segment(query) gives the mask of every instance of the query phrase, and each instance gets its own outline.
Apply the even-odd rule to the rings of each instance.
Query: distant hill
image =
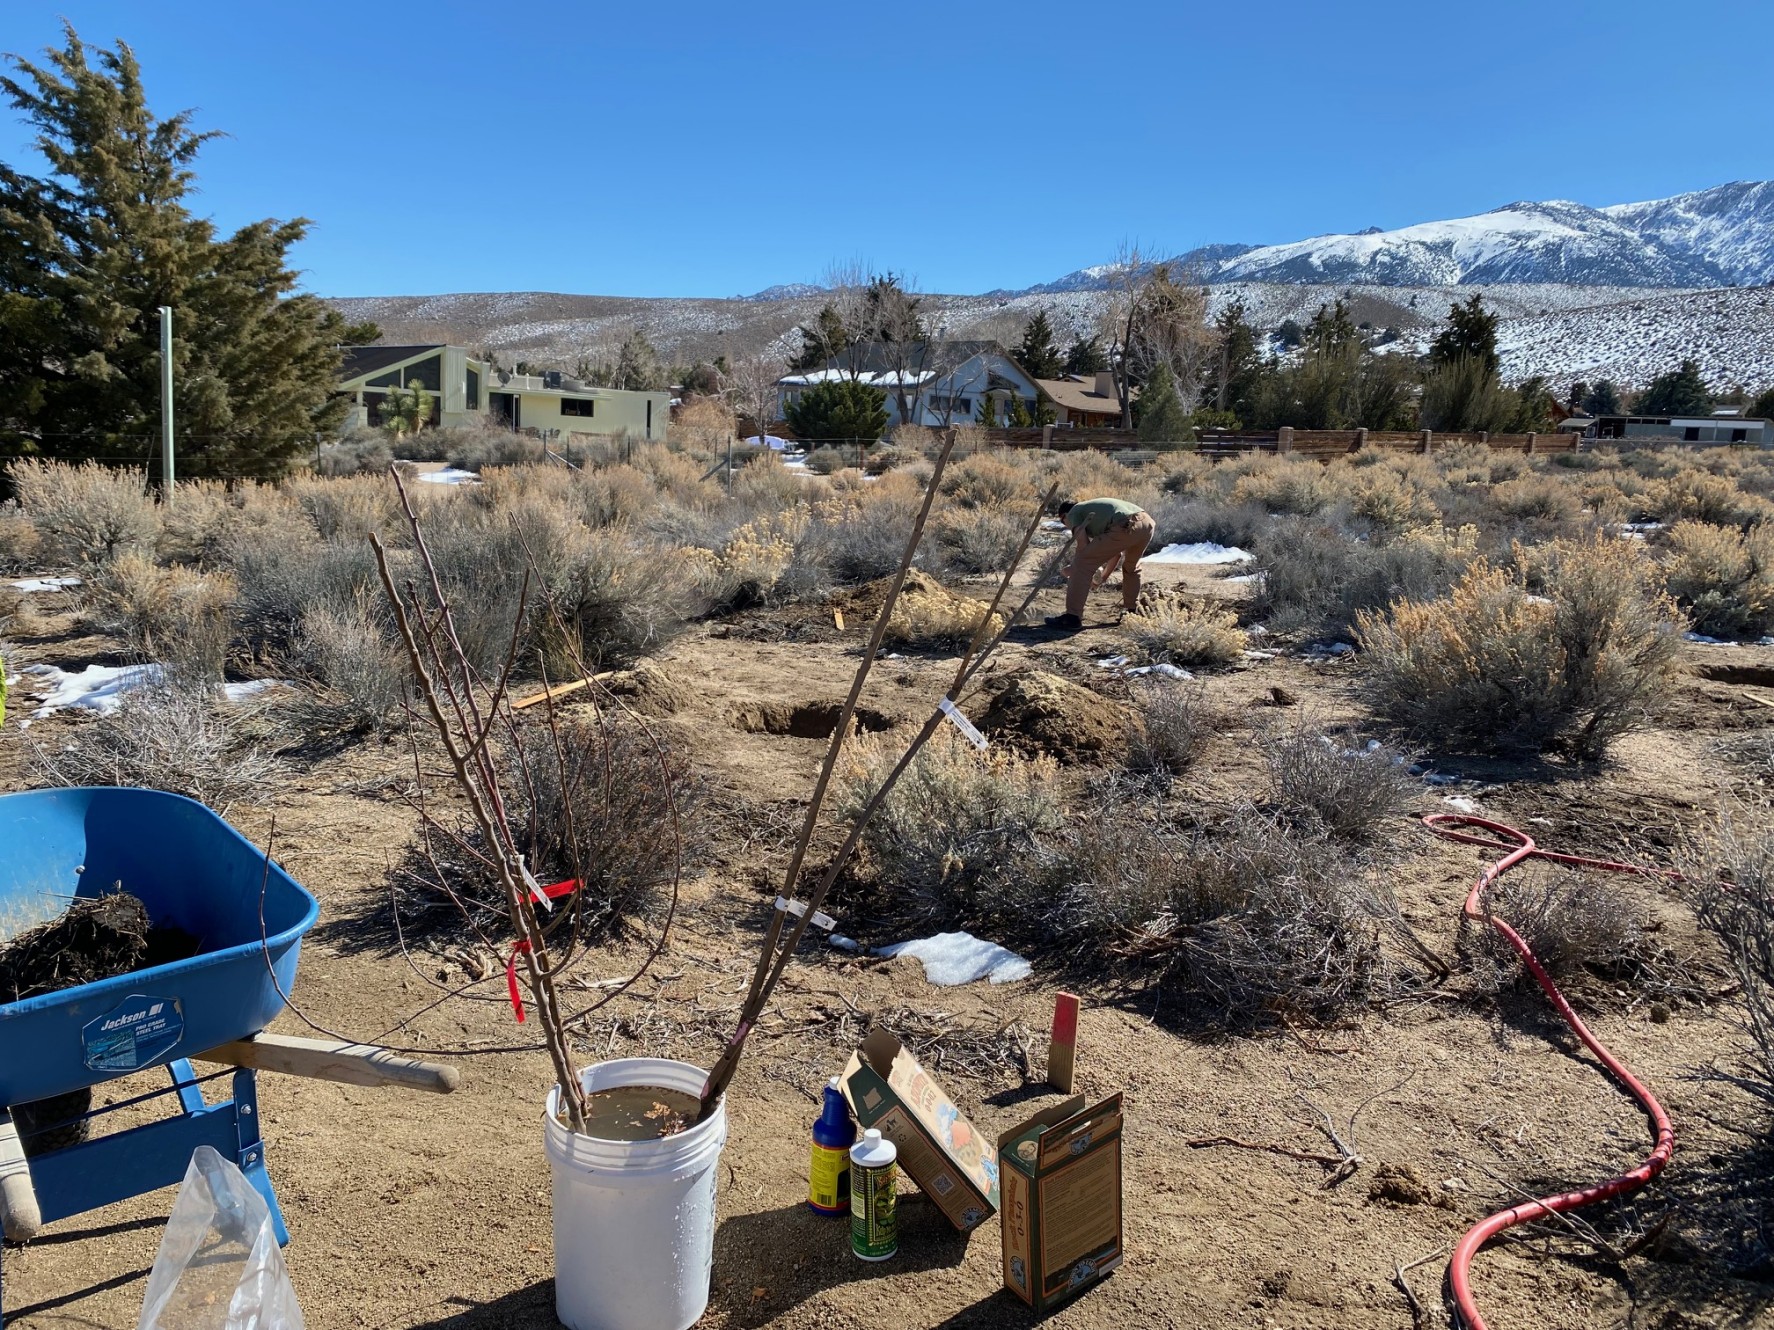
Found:
[[[1639,385],[1693,354],[1715,386],[1774,384],[1774,182],[1739,182],[1665,199],[1596,208],[1568,201],[1514,203],[1477,216],[1264,246],[1207,244],[1165,261],[1208,285],[1215,310],[1238,298],[1264,331],[1289,318],[1305,321],[1322,303],[1345,298],[1358,322],[1399,330],[1401,350],[1421,344],[1455,301],[1478,289],[1501,317],[1500,344],[1509,377],[1608,378]],[[789,355],[800,348],[797,327],[815,316],[827,292],[817,283],[787,283],[731,300],[622,298],[540,292],[348,298],[331,302],[352,317],[377,321],[392,342],[447,341],[571,368],[579,358],[606,359],[625,333],[639,329],[674,363],[710,362],[765,346]],[[1090,330],[1119,271],[1113,264],[1085,267],[1032,287],[973,295],[929,295],[924,304],[933,332],[1014,342],[1036,309],[1046,309],[1062,339]]]

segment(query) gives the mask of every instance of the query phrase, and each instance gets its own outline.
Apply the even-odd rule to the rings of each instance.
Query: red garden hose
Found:
[[[1508,852],[1485,868],[1464,902],[1463,917],[1476,923],[1488,923],[1511,945],[1573,1032],[1644,1109],[1655,1129],[1655,1145],[1649,1156],[1634,1169],[1588,1187],[1526,1202],[1496,1213],[1469,1229],[1456,1245],[1447,1272],[1459,1320],[1466,1330],[1488,1330],[1476,1307],[1470,1283],[1470,1262],[1482,1246],[1496,1234],[1519,1224],[1577,1208],[1634,1190],[1653,1179],[1667,1164],[1674,1150],[1674,1132],[1667,1114],[1655,1096],[1587,1028],[1521,936],[1509,924],[1484,909],[1480,898],[1502,875],[1531,857],[1566,865],[1680,880],[1679,874],[1627,864],[1552,852],[1539,848],[1529,836],[1508,825],[1473,816],[1437,813],[1423,819],[1428,829],[1447,840]],[[1455,828],[1483,828],[1488,837]]]

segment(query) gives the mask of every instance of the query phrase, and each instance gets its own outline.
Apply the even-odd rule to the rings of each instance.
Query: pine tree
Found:
[[[1475,293],[1463,304],[1455,304],[1449,309],[1448,323],[1432,343],[1429,354],[1430,363],[1439,366],[1447,366],[1464,357],[1476,360],[1490,373],[1494,373],[1501,367],[1497,346],[1497,316],[1484,310],[1480,295]]]
[[[1261,366],[1256,329],[1249,323],[1245,304],[1235,300],[1226,307],[1214,323],[1219,337],[1218,356],[1208,388],[1217,410],[1244,418],[1248,416]]]
[[[1024,399],[1013,395],[1009,400],[1009,412],[1008,423],[1010,427],[1027,429],[1034,426],[1036,422]]]
[[[836,443],[872,443],[879,439],[888,422],[885,392],[849,379],[836,379],[818,383],[785,403],[783,412],[786,422],[802,441],[813,444]]]
[[[293,293],[298,277],[285,258],[309,228],[306,219],[255,222],[220,240],[210,222],[192,215],[184,202],[194,183],[193,162],[213,132],[193,131],[189,111],[161,120],[149,110],[136,57],[126,44],[90,51],[67,24],[65,45],[40,65],[12,57],[16,78],[0,76],[0,88],[30,127],[51,172],[37,179],[0,163],[0,441],[27,452],[71,458],[145,456],[160,427],[159,306],[171,306],[175,319],[174,372],[179,475],[274,477],[322,431],[337,425],[347,408],[334,393],[341,345],[377,340],[373,325],[350,325],[315,296]]]
[[[1774,388],[1770,388],[1759,395],[1754,399],[1747,410],[1747,414],[1750,418],[1763,419],[1774,419]]]
[[[620,345],[610,385],[617,389],[635,391],[653,390],[665,387],[668,377],[654,348],[644,334],[636,330],[629,333]]]
[[[1064,362],[1055,344],[1052,326],[1045,310],[1039,310],[1026,326],[1022,339],[1014,355],[1017,364],[1032,377],[1039,379],[1057,379],[1063,371]]]
[[[1643,415],[1694,415],[1710,410],[1710,393],[1697,363],[1691,359],[1684,359],[1678,369],[1656,377],[1648,388],[1634,400],[1634,412]]]
[[[824,367],[831,360],[841,355],[850,343],[850,337],[842,318],[833,305],[826,303],[820,310],[812,326],[802,325],[798,329],[802,337],[802,350],[793,360],[790,367],[797,372],[804,372]]]
[[[1138,404],[1141,410],[1136,432],[1141,441],[1159,444],[1186,442],[1191,436],[1189,418],[1177,394],[1175,381],[1168,366],[1161,361],[1154,369],[1141,389]]]
[[[1109,369],[1108,359],[1096,337],[1085,338],[1081,336],[1074,341],[1066,354],[1063,366],[1063,372],[1087,377]]]
[[[1618,415],[1622,414],[1623,406],[1617,387],[1609,380],[1601,379],[1588,387],[1581,404],[1583,411],[1592,417]]]
[[[982,392],[977,401],[976,410],[976,423],[989,428],[994,427],[998,424],[998,413],[995,399],[988,393]]]

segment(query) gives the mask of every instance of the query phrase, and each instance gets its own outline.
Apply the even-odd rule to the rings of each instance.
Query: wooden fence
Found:
[[[1345,456],[1363,448],[1412,453],[1428,453],[1461,443],[1478,443],[1500,451],[1534,454],[1576,451],[1581,439],[1572,433],[1491,434],[1487,432],[1454,433],[1373,431],[1369,430],[1311,431],[1285,427],[1267,433],[1205,433],[1197,443],[1179,445],[1208,457],[1223,458],[1259,451],[1323,460]],[[983,446],[1073,451],[1094,450],[1111,452],[1150,449],[1152,445],[1140,442],[1135,431],[1104,427],[1070,428],[1048,426],[1029,428],[993,428],[976,431]]]

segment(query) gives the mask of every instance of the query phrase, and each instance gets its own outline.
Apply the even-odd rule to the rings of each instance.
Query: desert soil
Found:
[[[809,946],[788,973],[731,1090],[708,1327],[1018,1327],[1032,1319],[1000,1286],[997,1223],[961,1238],[918,1196],[903,1201],[899,1258],[869,1266],[849,1256],[846,1228],[802,1208],[814,1096],[872,1022],[935,1042],[925,1061],[988,1136],[1058,1098],[1026,1073],[1020,1035],[1039,1074],[1055,989],[1081,990],[1080,1090],[1126,1093],[1125,1266],[1049,1319],[1055,1327],[1271,1327],[1378,1330],[1447,1325],[1440,1289],[1447,1251],[1469,1223],[1533,1190],[1580,1185],[1632,1166],[1649,1150],[1646,1120],[1526,990],[1478,999],[1452,981],[1443,994],[1365,1012],[1330,1029],[1281,1024],[1225,1035],[1163,990],[1098,983],[1037,954],[1033,980],[935,989],[914,959],[885,962]],[[267,1155],[292,1236],[286,1256],[311,1330],[552,1326],[550,1191],[539,1126],[550,1063],[541,1051],[493,1052],[535,1036],[515,1023],[496,974],[469,1000],[427,1011],[439,957],[390,955],[377,944],[391,867],[414,829],[411,760],[398,740],[294,770],[266,806],[230,809],[230,820],[262,843],[276,817],[276,856],[323,903],[294,994],[308,1020],[361,1039],[461,1051],[462,1089],[446,1098],[261,1076]],[[824,741],[741,727],[743,708],[842,697],[868,625],[799,611],[696,625],[657,658],[689,699],[665,724],[687,737],[712,801],[717,842],[691,880],[670,949],[638,989],[589,1018],[583,1056],[669,1055],[708,1065],[729,1030]],[[1597,1032],[1664,1098],[1679,1132],[1675,1164],[1647,1193],[1595,1221],[1614,1234],[1669,1218],[1659,1237],[1619,1263],[1556,1231],[1491,1247],[1475,1266],[1481,1307],[1497,1328],[1657,1327],[1774,1324],[1774,1283],[1731,1275],[1719,1253],[1734,1237],[1709,1228],[1707,1190],[1721,1175],[1767,1174],[1763,1124],[1742,1092],[1695,1073],[1730,1060],[1737,1039],[1727,998],[1660,1005],[1593,980],[1576,997]],[[1424,789],[1420,813],[1456,793],[1557,848],[1667,862],[1668,847],[1741,792],[1742,773],[1717,752],[1719,738],[1774,721],[1774,690],[1693,678],[1599,771],[1472,769],[1460,786]],[[134,1326],[171,1190],[68,1220],[4,1256],[7,1324],[21,1329]],[[1228,722],[1179,794],[1219,806],[1262,791],[1249,727],[1309,713],[1321,722],[1354,716],[1348,662],[1310,663],[1291,653],[1210,677],[1207,688]],[[1458,971],[1456,917],[1481,858],[1400,818],[1395,886],[1409,920]],[[1112,693],[1121,686],[1094,662],[1117,647],[1112,586],[1093,599],[1090,631],[1066,641],[1009,641],[992,672],[1032,665]],[[910,655],[877,666],[868,705],[915,724],[948,681],[950,659]],[[1642,908],[1705,993],[1727,988],[1686,907],[1670,892],[1644,886]],[[1353,1177],[1327,1187],[1328,1169],[1276,1153],[1187,1143],[1222,1136],[1324,1153],[1321,1108],[1361,1156]],[[113,647],[51,613],[10,666],[40,661],[76,668]],[[84,720],[58,715],[0,737],[0,790],[36,784],[29,748]],[[1228,598],[1241,590],[1201,568],[1153,573]],[[595,955],[588,978],[619,976],[638,953],[632,945]],[[1287,712],[1273,702],[1276,685],[1301,701]],[[309,1033],[289,1011],[275,1028]]]

